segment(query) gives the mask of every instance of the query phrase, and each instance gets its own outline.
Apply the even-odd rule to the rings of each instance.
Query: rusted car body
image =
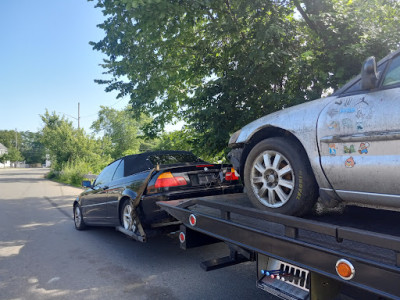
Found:
[[[374,58],[369,58],[363,65],[361,74],[337,91],[332,96],[285,109],[263,117],[247,125],[232,135],[228,145],[233,149],[229,155],[231,162],[244,178],[247,193],[254,204],[260,208],[295,215],[301,215],[309,212],[319,195],[326,204],[333,206],[340,201],[353,204],[397,210],[400,210],[400,187],[398,181],[400,170],[400,49],[383,58],[377,65]]]

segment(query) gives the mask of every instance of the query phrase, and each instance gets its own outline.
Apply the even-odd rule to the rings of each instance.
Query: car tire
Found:
[[[81,208],[79,204],[76,204],[74,207],[74,224],[76,229],[79,230],[84,230],[86,227],[86,225],[83,219],[82,212]]]
[[[126,230],[129,230],[135,232],[136,230],[136,223],[134,219],[132,217],[132,212],[133,208],[130,199],[126,199],[122,205],[120,215],[121,226]]]
[[[304,150],[298,143],[287,138],[275,137],[260,141],[250,152],[245,162],[244,175],[244,180],[248,197],[254,206],[263,210],[290,215],[301,216],[309,212],[314,205],[318,197],[318,187],[307,156]]]

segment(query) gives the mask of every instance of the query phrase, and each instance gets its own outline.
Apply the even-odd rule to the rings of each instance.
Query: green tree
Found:
[[[16,162],[21,162],[25,159],[24,158],[18,149],[12,146],[11,145],[8,149],[8,153],[4,154],[1,156],[0,157],[0,162],[3,163],[9,161],[13,163]]]
[[[151,122],[151,119],[142,114],[139,118],[135,118],[133,111],[128,109],[118,110],[111,108],[102,106],[98,114],[98,119],[93,123],[91,127],[95,132],[99,134],[103,133],[104,137],[110,140],[112,144],[109,155],[116,159],[122,156],[142,152],[150,149],[153,147],[153,143],[144,139],[143,134],[140,128],[143,124],[147,124]]]
[[[218,153],[212,153],[206,148],[197,142],[201,139],[202,135],[196,132],[191,128],[185,126],[182,130],[170,132],[165,132],[161,134],[154,149],[157,150],[180,150],[191,151],[196,155],[204,160],[214,163],[221,161],[226,162],[225,153],[223,150]]]
[[[183,119],[195,136],[195,144],[215,155],[225,148],[230,134],[250,121],[276,110],[319,97],[324,89],[337,87],[359,72],[362,60],[371,55],[381,57],[389,50],[397,47],[400,36],[398,28],[400,11],[398,1],[390,0],[306,0],[302,1],[268,0],[201,0],[197,1],[179,0],[96,0],[97,7],[101,8],[107,19],[99,26],[107,33],[102,40],[91,44],[93,48],[108,55],[103,66],[112,79],[96,81],[107,86],[106,91],[119,91],[119,97],[130,96],[132,106],[137,116],[141,112],[149,113],[155,119],[145,127],[146,134],[154,136],[175,118]]]
[[[0,130],[0,143],[4,145],[4,146],[8,148],[13,147],[11,146],[17,147],[20,145],[22,140],[21,133],[15,130]]]
[[[154,148],[157,150],[177,150],[194,151],[194,139],[192,134],[191,134],[186,128],[179,131],[175,131],[161,134],[157,146]]]
[[[109,148],[109,144],[103,140],[98,140],[91,136],[86,135],[83,129],[75,129],[71,122],[53,112],[51,115],[47,110],[44,115],[41,116],[44,126],[42,130],[41,141],[49,152],[52,162],[52,167],[60,172],[67,163],[72,163],[81,160],[88,162],[93,167],[94,171],[98,172],[110,161],[110,157],[103,153],[104,148]]]
[[[38,132],[34,132],[26,131],[21,133],[21,145],[20,149],[22,156],[24,156],[27,164],[43,163],[45,162],[46,152],[44,145],[41,142],[41,134]]]
[[[18,149],[12,146],[8,148],[8,154],[6,154],[6,160],[9,160],[11,162],[21,162],[25,159],[24,158],[21,153]]]
[[[331,87],[335,89],[346,82],[352,77],[360,72],[362,62],[371,55],[381,58],[399,47],[400,33],[399,29],[400,17],[400,3],[396,0],[315,0],[294,1],[295,5],[302,18],[299,24],[301,38],[304,42],[301,51],[302,62],[297,68],[302,78],[310,82],[315,93],[311,98],[317,98],[324,88]]]

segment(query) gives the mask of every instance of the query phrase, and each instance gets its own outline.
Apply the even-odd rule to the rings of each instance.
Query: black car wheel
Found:
[[[303,215],[310,211],[317,199],[317,185],[307,157],[303,149],[296,143],[284,138],[277,137],[264,140],[257,144],[250,152],[245,163],[244,178],[247,193],[253,205],[264,210],[298,216]]]
[[[78,230],[82,230],[86,228],[86,226],[83,219],[82,214],[81,208],[78,203],[77,205],[74,206],[74,224],[76,229]]]
[[[130,200],[128,198],[123,204],[122,206],[120,218],[121,222],[121,226],[122,225],[124,229],[129,230],[134,232],[136,229],[136,223],[133,217],[133,208]]]

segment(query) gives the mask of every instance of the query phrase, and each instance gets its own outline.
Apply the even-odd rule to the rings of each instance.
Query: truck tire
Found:
[[[246,188],[246,193],[254,206],[263,210],[285,214],[299,216],[306,214],[312,209],[318,197],[318,187],[307,156],[303,148],[295,142],[287,138],[275,137],[260,141],[250,152],[245,162],[244,175],[244,180]]]

